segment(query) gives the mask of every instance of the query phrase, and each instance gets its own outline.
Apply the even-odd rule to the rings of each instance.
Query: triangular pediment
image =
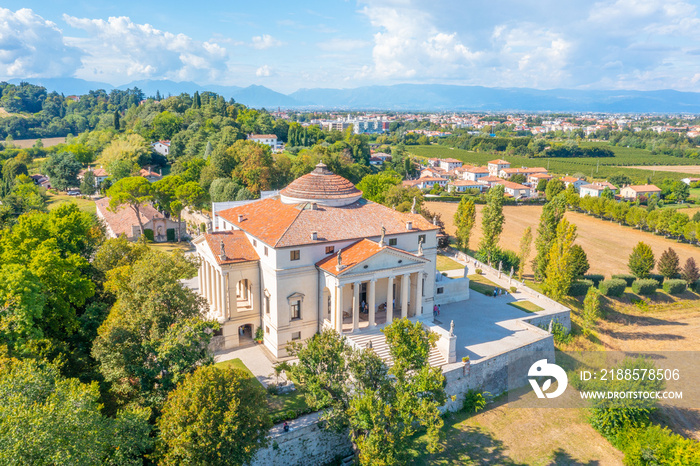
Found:
[[[363,273],[368,272],[372,272],[422,264],[429,262],[425,258],[400,250],[393,248],[384,248],[366,259],[349,268],[342,270],[338,275]]]

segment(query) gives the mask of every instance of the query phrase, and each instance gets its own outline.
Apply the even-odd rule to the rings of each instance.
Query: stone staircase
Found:
[[[345,334],[350,344],[356,348],[361,349],[368,348],[370,342],[375,353],[390,366],[394,364],[389,353],[389,349],[384,334],[378,329],[373,330],[366,330],[361,332],[350,334]],[[433,367],[439,367],[446,364],[446,360],[437,348],[431,348],[429,355],[429,364]]]

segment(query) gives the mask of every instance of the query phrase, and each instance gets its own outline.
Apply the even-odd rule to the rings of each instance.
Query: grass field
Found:
[[[483,294],[487,294],[491,297],[495,288],[500,288],[497,284],[489,280],[482,275],[477,274],[473,274],[468,276],[470,281],[469,285],[470,289]]]
[[[675,165],[668,165],[662,166],[662,165],[650,167],[640,166],[633,166],[629,168],[631,168],[647,170],[651,170],[665,172],[670,172],[688,174],[700,174],[700,165],[691,165],[690,164],[681,166]]]
[[[632,165],[678,165],[683,163],[688,164],[690,160],[664,155],[657,155],[645,150],[611,146],[604,142],[585,142],[582,146],[600,146],[609,148],[616,154],[613,158],[529,158],[521,156],[498,154],[483,152],[475,152],[438,145],[407,146],[407,150],[415,156],[445,158],[450,157],[462,160],[465,164],[480,165],[486,165],[487,162],[496,158],[503,158],[511,162],[511,167],[543,167],[556,174],[570,174],[579,173],[594,179],[603,179],[614,174],[626,174],[635,180],[646,183],[646,178],[651,177],[653,183],[660,183],[664,178],[681,179],[693,173],[679,172],[662,172],[650,173],[648,169],[631,168]]]
[[[157,250],[163,252],[172,252],[176,250],[181,250],[184,252],[190,251],[194,251],[192,244],[186,241],[181,241],[180,243],[174,242],[157,243],[153,242],[149,242],[148,245],[151,249]]]
[[[60,144],[65,143],[67,137],[55,137],[51,138],[42,138],[42,143],[44,147],[51,147]],[[13,140],[13,144],[21,148],[28,148],[33,147],[37,140],[38,139],[21,139],[17,140]]]
[[[601,273],[607,276],[616,273],[628,273],[627,264],[629,255],[636,242],[643,241],[651,246],[657,259],[666,248],[671,247],[679,254],[682,264],[689,257],[694,257],[700,264],[700,248],[686,243],[679,243],[671,239],[638,230],[576,212],[567,212],[566,218],[578,227],[578,236],[576,243],[581,245],[585,251],[591,266],[589,273]],[[515,251],[519,251],[519,244],[526,227],[531,226],[535,238],[540,215],[542,210],[542,206],[504,206],[506,221],[500,240],[501,247]],[[455,229],[452,220],[457,207],[457,203],[427,202],[423,204],[431,211],[441,214],[448,234],[454,235]],[[482,205],[477,205],[477,219],[469,246],[475,248],[481,238],[481,217]],[[533,238],[533,246],[525,271],[526,276],[532,275],[530,263],[535,253]]]
[[[545,309],[529,301],[515,301],[507,303],[512,306],[525,312],[532,313],[539,312]]]
[[[441,255],[437,255],[437,270],[442,272],[443,271],[462,269],[464,268],[464,266],[452,259],[448,257]]]
[[[65,202],[73,202],[77,204],[80,210],[92,213],[96,213],[95,202],[89,199],[83,199],[76,196],[69,196],[66,194],[58,194],[54,192],[47,192],[49,199],[47,204],[49,210],[54,209],[60,205]]]

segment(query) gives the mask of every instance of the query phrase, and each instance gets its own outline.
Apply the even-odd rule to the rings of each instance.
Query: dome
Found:
[[[281,201],[286,204],[293,204],[309,202],[314,202],[320,205],[333,206],[341,206],[348,205],[355,202],[361,198],[362,194],[350,181],[329,171],[324,163],[319,163],[312,172],[305,175],[295,180],[280,192],[281,196]]]

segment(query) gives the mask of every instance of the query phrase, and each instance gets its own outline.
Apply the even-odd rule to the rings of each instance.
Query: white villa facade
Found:
[[[277,357],[284,357],[288,342],[308,338],[327,327],[346,333],[352,333],[384,325],[396,318],[432,319],[432,309],[435,299],[437,240],[438,227],[414,213],[402,213],[362,198],[362,193],[349,181],[329,171],[320,163],[314,171],[294,181],[276,196],[218,212],[220,230],[200,236],[193,241],[201,263],[199,273],[199,288],[209,304],[210,316],[222,323],[223,348],[234,348],[258,329],[263,327],[264,345]]]

